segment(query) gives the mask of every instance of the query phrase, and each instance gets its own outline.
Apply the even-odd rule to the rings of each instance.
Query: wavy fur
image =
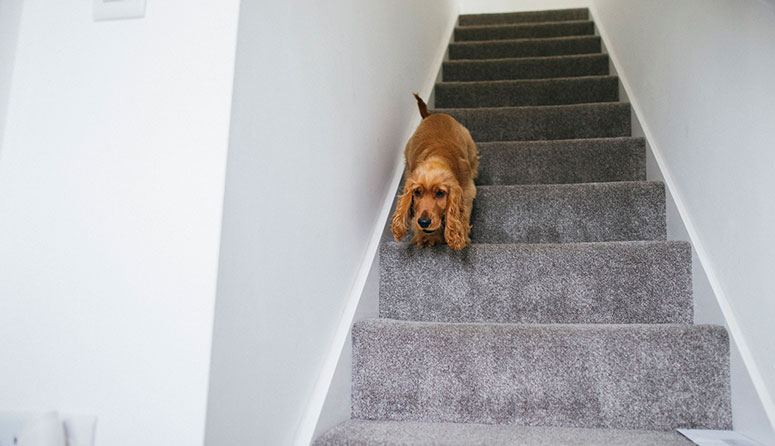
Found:
[[[429,113],[426,104],[416,96],[423,119],[404,149],[407,177],[403,191],[399,198],[392,222],[393,237],[400,242],[412,228],[413,235],[410,242],[422,246],[432,246],[446,242],[453,250],[461,250],[470,243],[470,215],[476,192],[474,181],[478,173],[478,157],[477,150],[468,130],[449,115]]]

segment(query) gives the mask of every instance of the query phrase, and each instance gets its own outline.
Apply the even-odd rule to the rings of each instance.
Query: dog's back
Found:
[[[478,153],[474,142],[468,130],[450,115],[439,113],[430,113],[425,102],[415,93],[422,120],[415,132],[408,142],[405,149],[405,157],[408,171],[413,171],[416,166],[430,156],[441,154],[466,161],[469,166],[471,178],[476,178],[478,171]]]

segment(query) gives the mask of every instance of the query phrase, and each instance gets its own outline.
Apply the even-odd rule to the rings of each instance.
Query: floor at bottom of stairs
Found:
[[[351,420],[338,425],[316,440],[313,446],[397,446],[401,445],[424,446],[547,446],[552,445],[575,446],[689,446],[695,444],[676,432],[633,430],[513,426],[509,425],[461,424],[455,423],[430,423],[407,421],[385,421]]]

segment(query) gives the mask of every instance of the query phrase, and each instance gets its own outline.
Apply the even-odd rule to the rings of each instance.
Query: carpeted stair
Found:
[[[449,82],[464,81],[508,80],[523,79],[541,79],[563,77],[605,75],[609,73],[609,60],[606,54],[581,54],[579,55],[570,55],[538,57],[507,58],[483,60],[452,60],[443,62],[443,73],[445,80]]]
[[[640,138],[621,137],[617,138],[595,138],[571,140],[545,141],[520,141],[486,142],[477,143],[480,158],[479,183],[488,185],[547,184],[556,184],[625,181],[638,181],[646,179],[645,153],[645,141]]]
[[[664,189],[663,183],[647,182],[619,182],[615,183],[598,183],[551,185],[479,186],[471,221],[472,226],[471,237],[479,243],[551,243],[635,240],[664,240],[666,232],[665,226]]]
[[[507,80],[476,82],[472,81],[460,82],[446,82],[436,85],[436,106],[446,108],[477,107],[495,107],[572,104],[596,102],[609,102],[618,100],[618,78],[614,76],[590,76],[553,79],[523,80]]]
[[[557,244],[474,244],[461,252],[451,252],[445,247],[420,250],[405,243],[387,242],[381,249],[380,317],[422,321],[556,323],[692,323],[690,246],[685,242],[670,241],[638,242],[622,242]]]
[[[675,428],[731,429],[728,337],[723,327],[692,324],[691,247],[687,242],[666,240],[664,184],[645,181],[645,141],[630,136],[630,105],[618,102],[618,78],[609,75],[608,63],[586,9],[565,10],[461,16],[435,96],[435,113],[449,113],[469,128],[481,154],[478,193],[472,217],[472,245],[457,253],[444,246],[422,249],[403,242],[385,241],[380,249],[380,318],[357,322],[353,327],[352,418],[319,437],[314,445],[691,445]]]
[[[451,60],[468,59],[488,59],[545,56],[553,56],[601,52],[601,41],[599,36],[566,36],[561,37],[481,41],[459,42],[451,43],[449,47],[449,56]]]
[[[575,36],[594,34],[594,25],[592,21],[585,20],[573,21],[533,23],[482,25],[475,25],[455,28],[454,40],[458,42],[469,41],[502,40],[526,38]]]

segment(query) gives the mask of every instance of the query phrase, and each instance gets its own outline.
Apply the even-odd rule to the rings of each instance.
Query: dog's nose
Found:
[[[421,228],[427,228],[431,223],[431,219],[426,217],[422,217],[417,219],[418,223]]]

